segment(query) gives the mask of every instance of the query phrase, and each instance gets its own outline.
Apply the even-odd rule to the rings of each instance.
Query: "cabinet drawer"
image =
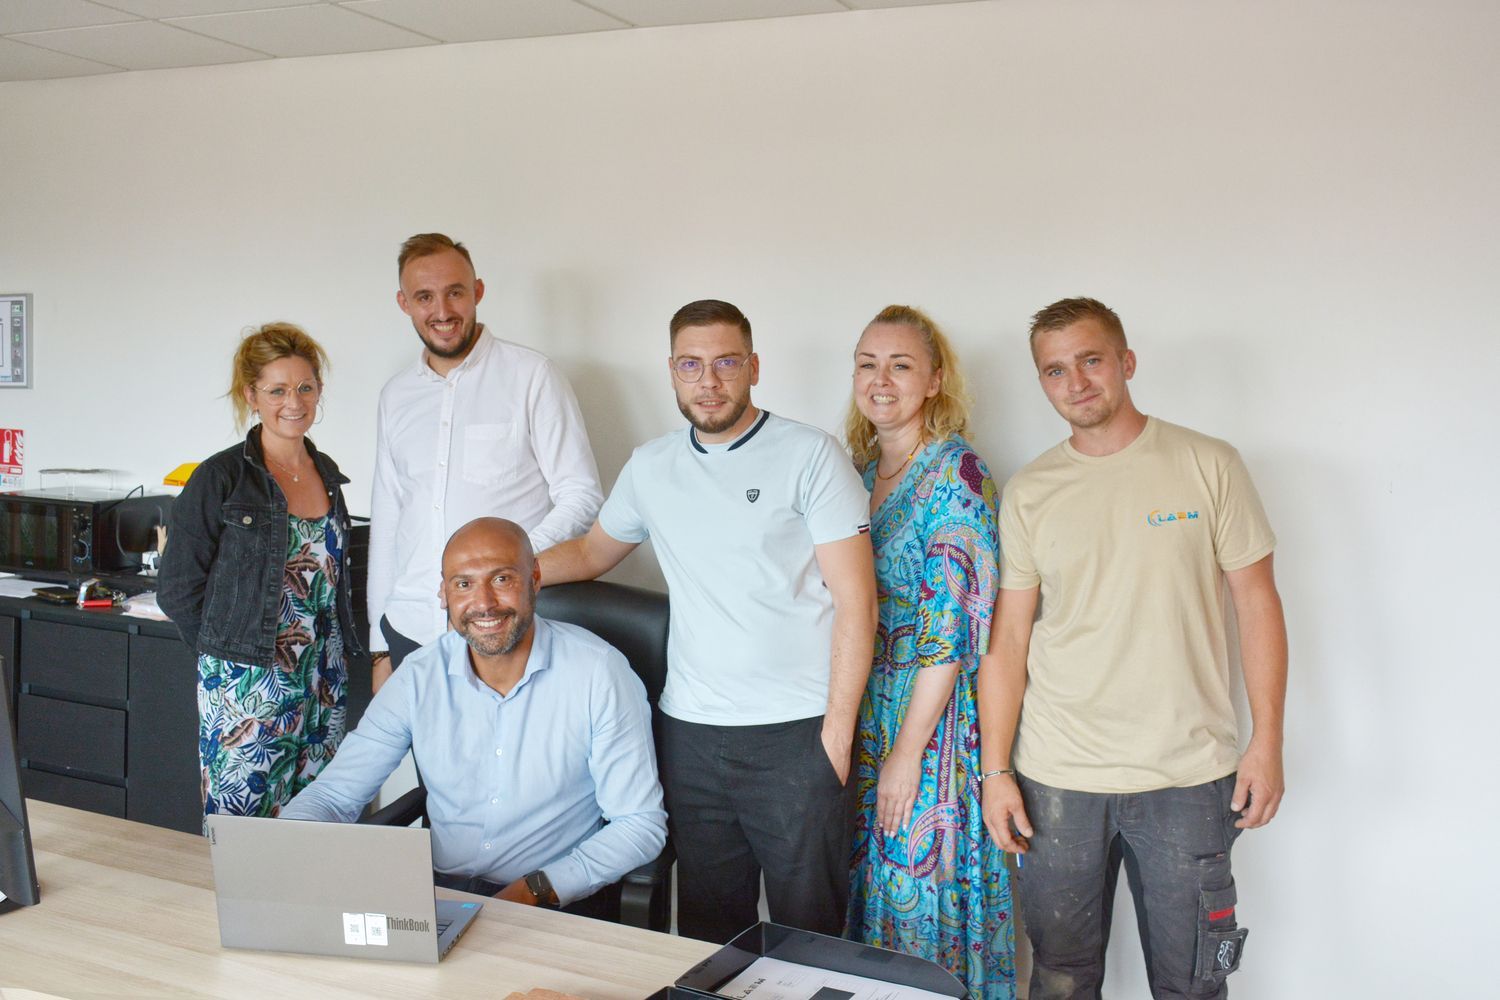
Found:
[[[121,818],[125,818],[126,790],[116,786],[26,768],[22,770],[22,782],[25,795],[39,800]]]
[[[128,637],[127,633],[42,621],[26,620],[21,623],[20,670],[22,684],[59,693],[124,702],[127,696],[127,657]]]
[[[17,641],[19,634],[19,620],[7,615],[0,615],[0,697],[4,698],[10,711],[14,712],[14,699],[18,685],[16,659]]]
[[[19,698],[18,735],[21,755],[24,759],[69,772],[79,771],[106,777],[125,778],[126,712],[24,694]]]

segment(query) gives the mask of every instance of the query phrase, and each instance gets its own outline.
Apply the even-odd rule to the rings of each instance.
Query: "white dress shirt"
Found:
[[[442,550],[451,534],[477,516],[501,516],[526,529],[535,552],[588,531],[603,501],[596,465],[574,392],[552,362],[539,352],[493,337],[482,327],[472,351],[445,378],[430,369],[425,350],[415,364],[394,376],[381,391],[377,419],[377,449],[372,497],[368,589],[371,651],[388,648],[379,626],[383,614],[396,631],[422,645],[446,631],[446,616],[438,603]]]
[[[279,813],[285,819],[352,822],[411,748],[426,786],[434,867],[439,871],[507,884],[534,870],[543,869],[563,905],[589,895],[658,855],[665,841],[665,821],[644,687],[619,652],[581,627],[536,618],[535,636],[522,679],[504,697],[477,678],[464,639],[454,632],[412,654],[373,699],[356,730],[348,735],[327,767]]]

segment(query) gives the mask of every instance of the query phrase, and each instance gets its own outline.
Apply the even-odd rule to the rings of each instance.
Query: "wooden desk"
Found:
[[[0,916],[0,986],[36,990],[61,996],[246,997],[310,996],[325,997],[501,997],[541,986],[592,1000],[641,1000],[717,950],[708,943],[492,900],[450,954],[435,966],[263,953],[220,948],[208,844],[201,837],[31,800],[28,807],[42,897],[40,905]],[[462,898],[462,894],[439,890],[440,895]]]

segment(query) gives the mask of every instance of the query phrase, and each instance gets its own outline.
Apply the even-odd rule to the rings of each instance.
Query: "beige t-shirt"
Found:
[[[1015,765],[1021,773],[1046,785],[1096,793],[1127,793],[1199,784],[1231,774],[1239,764],[1236,722],[1231,702],[1222,571],[1246,567],[1271,553],[1276,542],[1250,477],[1237,451],[1223,441],[1150,417],[1140,436],[1124,449],[1106,457],[1083,456],[1064,441],[1015,474],[1004,489],[999,515],[1003,589],[1040,588],[1039,612],[1029,647],[1028,680],[1015,747]]]

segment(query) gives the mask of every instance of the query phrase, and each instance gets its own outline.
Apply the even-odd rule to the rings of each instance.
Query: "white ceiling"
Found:
[[[0,0],[0,82],[355,52],[487,40],[957,2],[972,0]]]

